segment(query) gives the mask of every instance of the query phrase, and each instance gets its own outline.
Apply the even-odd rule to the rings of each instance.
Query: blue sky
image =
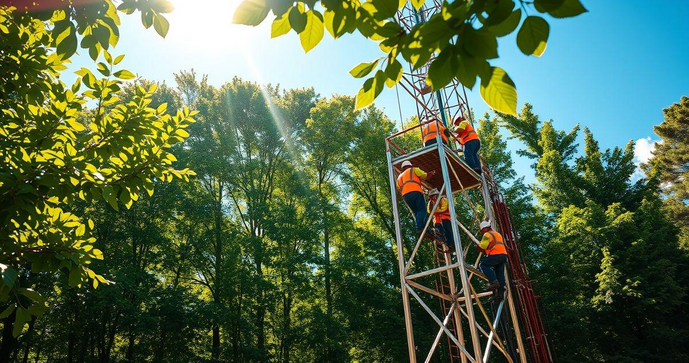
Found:
[[[517,48],[513,36],[502,38],[499,47],[500,58],[491,63],[505,69],[517,85],[520,107],[525,102],[533,103],[535,112],[544,120],[552,119],[558,129],[570,129],[577,123],[590,128],[603,148],[622,146],[630,140],[637,140],[639,159],[647,156],[654,140],[653,126],[663,121],[662,109],[680,100],[680,96],[689,94],[689,0],[662,0],[651,2],[639,0],[581,0],[590,12],[572,19],[548,19],[551,25],[550,37],[545,54],[540,58],[524,56]],[[355,95],[363,82],[350,76],[347,72],[358,63],[372,60],[382,55],[377,46],[359,35],[349,35],[335,41],[326,33],[323,43],[305,55],[294,32],[271,40],[269,23],[254,28],[230,24],[232,11],[240,0],[173,0],[177,8],[169,17],[171,25],[167,39],[162,39],[151,29],[145,30],[137,16],[123,16],[120,42],[114,54],[126,53],[122,66],[146,78],[173,84],[173,72],[194,68],[198,74],[208,74],[211,84],[220,85],[235,76],[263,83],[280,84],[283,88],[313,87],[323,96],[334,94]],[[376,102],[397,123],[400,117],[395,89],[386,89]],[[469,103],[479,117],[488,109],[475,88],[469,95]],[[415,112],[414,101],[400,88],[402,114],[406,118]],[[528,160],[517,160],[518,173],[533,182]],[[74,59],[74,68],[91,64],[85,55]],[[512,141],[511,148],[520,146]]]

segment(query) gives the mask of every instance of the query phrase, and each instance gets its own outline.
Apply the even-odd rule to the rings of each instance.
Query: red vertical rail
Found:
[[[491,184],[489,186],[492,203],[501,232],[505,240],[508,254],[509,268],[516,299],[515,303],[519,308],[519,314],[522,321],[521,325],[528,347],[529,357],[532,362],[553,362],[543,321],[540,312],[536,295],[528,275],[528,270],[523,258],[523,252],[517,236],[511,213],[497,187]]]

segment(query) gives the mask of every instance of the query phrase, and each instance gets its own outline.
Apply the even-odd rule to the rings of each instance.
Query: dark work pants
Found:
[[[426,209],[426,204],[424,195],[421,192],[415,191],[405,194],[403,197],[404,201],[409,207],[412,211],[415,220],[416,228],[416,232],[422,232],[426,223],[428,216]]]
[[[479,267],[481,271],[485,274],[487,278],[489,283],[497,279],[500,284],[501,290],[504,288],[505,284],[504,268],[507,261],[507,255],[504,254],[485,256],[480,263]]]
[[[437,139],[435,138],[432,139],[424,143],[424,146],[432,145],[437,143]],[[443,139],[442,143],[447,145],[447,144]]]
[[[441,225],[440,223],[436,224],[436,227],[440,228],[443,232],[445,237],[445,244],[449,247],[450,247],[454,248],[455,244],[454,243],[454,238],[452,228],[452,221],[448,219],[443,219]]]
[[[480,148],[480,140],[470,140],[464,144],[464,154],[466,162],[472,169],[480,169],[481,167],[480,161],[478,156],[478,152]]]

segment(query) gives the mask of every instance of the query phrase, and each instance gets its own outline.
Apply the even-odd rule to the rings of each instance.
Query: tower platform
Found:
[[[414,167],[418,167],[426,172],[437,171],[433,177],[427,179],[425,183],[426,187],[430,189],[435,188],[440,190],[443,184],[438,145],[432,144],[412,152],[401,155],[393,159],[393,165],[398,174],[401,172],[401,164],[405,161],[410,161]],[[459,155],[447,145],[443,144],[444,151],[448,159],[449,173],[453,193],[476,188],[481,186],[481,177],[471,169]]]

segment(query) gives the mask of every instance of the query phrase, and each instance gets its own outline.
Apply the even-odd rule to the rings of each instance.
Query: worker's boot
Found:
[[[487,289],[493,292],[494,296],[495,295],[500,287],[500,282],[499,284],[498,280],[494,280],[489,284],[487,285]]]
[[[478,175],[482,175],[482,168],[475,168],[473,169]]]
[[[498,288],[497,290],[493,291],[493,295],[487,300],[490,302],[500,303],[504,298],[504,294],[505,292],[504,288]]]

